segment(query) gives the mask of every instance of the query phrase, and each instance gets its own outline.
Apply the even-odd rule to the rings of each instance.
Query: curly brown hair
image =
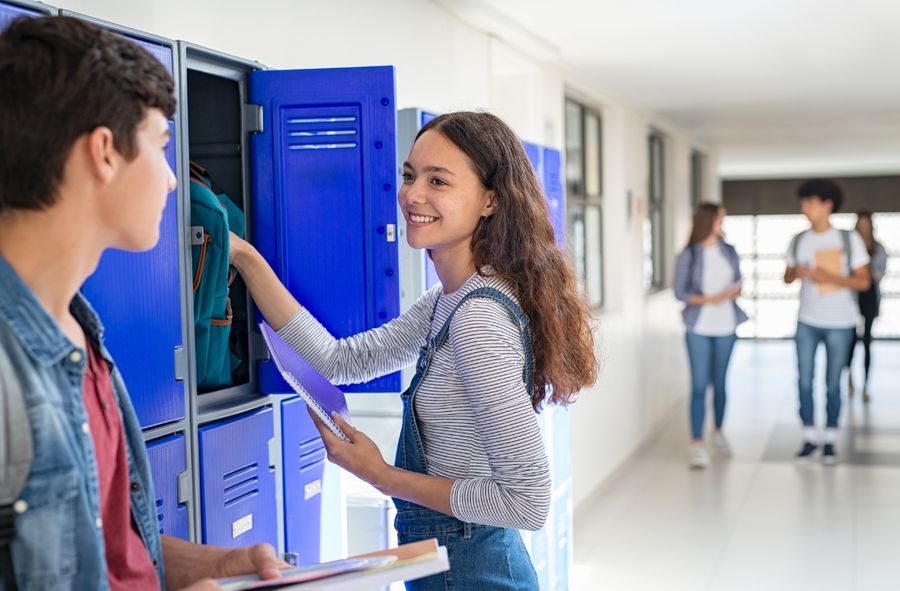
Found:
[[[564,253],[556,243],[545,198],[520,140],[502,120],[492,114],[481,112],[456,112],[439,116],[422,128],[416,138],[430,129],[439,132],[469,157],[483,186],[494,193],[494,213],[480,221],[472,237],[471,245],[476,269],[483,275],[487,266],[492,275],[501,277],[511,284],[530,323],[534,363],[533,389],[530,393],[533,407],[538,410],[546,403],[567,405],[573,403],[579,390],[596,382],[598,365],[595,355],[590,311],[576,286],[575,274]]]

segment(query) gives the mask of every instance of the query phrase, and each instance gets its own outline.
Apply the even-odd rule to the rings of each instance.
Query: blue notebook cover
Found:
[[[332,412],[336,412],[349,423],[350,416],[346,400],[343,393],[316,370],[270,327],[264,320],[259,324],[262,335],[272,358],[284,379],[300,396],[320,419],[336,436],[345,441],[349,439],[332,418]]]

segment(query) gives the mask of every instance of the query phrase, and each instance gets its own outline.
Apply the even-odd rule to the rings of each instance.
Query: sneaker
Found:
[[[837,458],[835,450],[833,444],[825,444],[823,447],[822,457],[822,461],[824,465],[829,466],[834,466],[837,462]]]
[[[707,467],[709,463],[709,455],[705,445],[701,444],[693,444],[690,446],[689,459],[689,465],[691,469],[703,469]]]
[[[871,398],[867,387],[865,387],[863,391],[862,398],[863,402],[867,404],[868,403],[869,403]]]
[[[817,445],[809,441],[805,441],[803,446],[801,450],[797,453],[795,457],[795,461],[799,464],[805,464],[809,462],[812,456],[817,449]]]
[[[714,436],[714,443],[720,454],[726,457],[732,457],[732,449],[726,437],[721,432],[717,432]]]

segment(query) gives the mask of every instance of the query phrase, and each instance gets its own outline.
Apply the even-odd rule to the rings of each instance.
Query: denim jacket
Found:
[[[682,314],[686,326],[689,330],[693,328],[699,318],[701,306],[689,304],[689,295],[695,294],[702,295],[703,277],[703,256],[704,250],[702,244],[695,244],[684,249],[677,258],[674,282],[674,291],[676,298],[686,304]],[[720,239],[718,243],[723,254],[729,262],[734,272],[734,281],[741,281],[740,260],[734,247]],[[740,324],[749,318],[734,300],[733,302],[736,324]]]
[[[87,357],[85,351],[74,346],[5,259],[0,255],[0,344],[7,353],[21,383],[33,440],[33,462],[17,508],[26,510],[16,516],[16,532],[11,549],[17,583],[22,591],[45,590],[107,590],[108,582],[100,507],[99,484],[93,442],[83,401],[82,384]],[[152,479],[141,430],[122,379],[102,341],[103,328],[96,314],[80,293],[72,301],[70,309],[87,336],[110,366],[111,378],[123,425],[131,484],[130,500],[133,519],[157,569],[160,581],[165,580]]]

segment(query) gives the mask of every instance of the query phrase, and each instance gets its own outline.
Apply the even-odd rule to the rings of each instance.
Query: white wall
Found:
[[[398,106],[420,106],[438,112],[466,108],[487,108],[504,117],[524,139],[560,148],[563,144],[563,97],[567,93],[603,111],[604,229],[606,304],[599,317],[598,356],[603,359],[600,380],[583,394],[573,409],[573,462],[576,505],[583,502],[653,433],[658,422],[686,399],[687,366],[678,306],[669,289],[647,296],[642,285],[642,217],[647,201],[647,134],[651,125],[665,134],[668,214],[665,231],[668,249],[666,278],[671,278],[673,256],[686,239],[689,222],[689,158],[691,147],[701,147],[708,157],[705,186],[710,199],[720,199],[715,147],[693,144],[689,134],[615,100],[552,63],[461,20],[438,5],[424,0],[382,0],[378,2],[258,0],[252,3],[226,3],[209,0],[136,2],[104,0],[62,0],[58,6],[171,38],[183,39],[282,69],[385,64],[396,65]],[[630,215],[627,195],[633,196]]]
[[[142,2],[130,0],[46,0],[53,5],[173,39],[180,39],[256,61],[276,69],[335,67],[390,64],[396,66],[398,102],[399,107],[417,106],[436,111],[483,107],[489,104],[489,36],[461,22],[436,5],[424,0],[381,0],[374,2],[347,0],[312,1],[308,0],[255,0],[251,2],[222,2],[214,0],[157,0]]]

